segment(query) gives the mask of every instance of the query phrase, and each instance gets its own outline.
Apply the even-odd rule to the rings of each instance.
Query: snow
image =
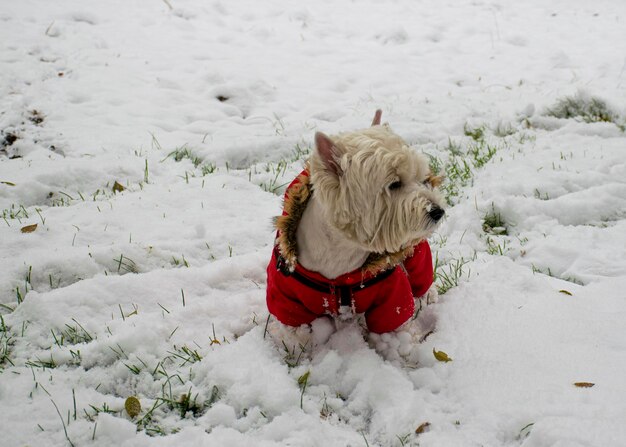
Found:
[[[152,446],[186,445],[331,446],[603,446],[624,444],[626,345],[626,133],[626,5],[606,0],[584,1],[323,1],[311,3],[189,0],[89,2],[3,1],[0,10],[0,310],[0,428],[3,446],[41,445]],[[342,322],[336,330],[327,320],[314,321],[312,354],[287,353],[266,336],[265,271],[273,240],[271,218],[280,212],[282,190],[302,168],[317,129],[328,134],[368,126],[377,107],[398,135],[445,166],[471,167],[466,178],[447,172],[453,194],[445,222],[430,241],[438,266],[439,301],[428,308],[437,317],[437,330],[416,348],[419,365],[407,366],[377,353],[354,321]],[[608,120],[552,116],[560,99],[605,100]],[[135,420],[123,409],[129,396],[137,396],[143,409]],[[492,233],[482,224],[489,215],[498,215],[504,225]],[[382,340],[389,347],[406,345],[400,335]],[[436,361],[432,350],[445,351],[453,361]],[[496,148],[492,157],[477,162],[487,148]],[[24,234],[20,228],[37,223],[36,231]]]

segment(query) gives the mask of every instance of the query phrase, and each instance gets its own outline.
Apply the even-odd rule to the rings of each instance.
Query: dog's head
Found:
[[[377,111],[371,128],[329,137],[319,131],[315,136],[316,148],[310,159],[311,180],[315,197],[323,204],[328,221],[350,240],[368,251],[377,253],[396,252],[430,236],[444,215],[442,195],[436,189],[442,179],[431,174],[427,157],[410,149],[406,143],[385,124],[380,124],[381,112]]]

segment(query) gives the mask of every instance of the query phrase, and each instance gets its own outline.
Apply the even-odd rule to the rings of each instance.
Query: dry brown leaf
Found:
[[[28,225],[21,228],[21,232],[24,233],[31,233],[35,231],[37,229],[38,225],[39,224],[31,224],[33,225]]]
[[[415,434],[419,435],[420,434],[425,433],[423,432],[427,431],[431,424],[429,422],[425,422],[419,425],[415,431]]]
[[[595,384],[596,383],[584,382],[577,382],[573,384],[575,385],[574,386],[581,388],[590,388],[594,386]]]
[[[139,414],[141,410],[141,406],[140,402],[138,398],[134,396],[131,396],[126,399],[125,403],[125,407],[126,411],[131,418],[133,418]]]
[[[448,362],[452,361],[452,357],[451,359],[445,352],[441,351],[436,351],[433,347],[433,352],[434,356],[438,361],[443,362]]]
[[[118,193],[116,192],[121,192],[125,190],[125,187],[118,182],[116,180],[112,188],[113,192]]]
[[[558,291],[561,292],[559,293],[565,294],[569,296],[572,296],[572,293],[564,289]]]

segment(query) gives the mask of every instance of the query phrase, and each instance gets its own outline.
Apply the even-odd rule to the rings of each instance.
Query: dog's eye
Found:
[[[396,190],[401,188],[402,186],[402,181],[401,183],[400,179],[389,184],[388,187],[389,190]]]

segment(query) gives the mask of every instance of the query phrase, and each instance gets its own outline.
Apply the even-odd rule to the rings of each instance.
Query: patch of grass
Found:
[[[458,156],[463,155],[461,143],[456,142],[449,137],[447,145],[443,148],[444,150],[449,152],[453,155]]]
[[[553,273],[550,267],[540,268],[532,264],[531,266],[533,274],[539,273],[542,274],[575,284],[583,286],[586,284],[579,279],[571,276],[563,277],[564,276],[559,276]]]
[[[23,292],[19,285],[15,287],[16,299],[17,305],[21,304],[24,300],[29,291],[34,290],[31,280],[32,276],[32,266],[29,267],[25,274],[24,279],[24,285]]]
[[[94,202],[98,200],[107,200],[113,197],[114,193],[112,187],[108,189],[108,183],[106,189],[98,189],[92,194],[90,194]]]
[[[178,163],[184,159],[189,159],[196,168],[202,163],[202,159],[193,153],[190,149],[185,146],[175,149],[171,152],[161,161],[165,161],[166,159],[171,158]]]
[[[445,166],[445,175],[444,182],[440,188],[444,194],[448,205],[454,205],[459,195],[462,188],[468,184],[473,177],[473,173],[470,165],[464,157],[453,156]]]
[[[117,264],[117,272],[120,273],[124,272],[131,273],[135,273],[135,274],[139,272],[135,262],[131,259],[121,254],[119,259],[113,259]]]
[[[502,238],[502,240],[492,237],[487,237],[486,244],[487,242],[487,253],[491,255],[498,255],[502,256],[509,251],[509,247],[507,245],[507,240]]]
[[[135,375],[139,375],[140,374],[142,370],[141,366],[140,366],[136,364],[130,364],[124,363],[124,365],[129,371]],[[142,363],[144,367],[148,367],[147,366],[142,360],[137,357],[138,360]]]
[[[568,96],[558,99],[555,104],[547,109],[544,115],[562,119],[578,119],[588,123],[599,122],[609,122],[618,124],[619,115],[603,100],[597,97],[587,95],[580,92],[573,96]]]
[[[518,437],[518,439],[523,439],[529,436],[533,426],[534,426],[534,422],[532,422],[523,427],[520,431]]]
[[[291,155],[290,162],[293,163],[300,161],[303,161],[309,158],[312,150],[312,147],[304,142],[300,143],[297,143]]]
[[[88,406],[93,410],[93,414],[88,413],[87,410],[83,410],[85,414],[87,420],[93,422],[97,416],[101,413],[116,415],[122,412],[119,410],[114,410],[107,405],[109,404],[103,403],[101,407],[97,407],[93,405]]]
[[[191,161],[194,167],[200,169],[201,176],[204,176],[215,173],[218,169],[217,165],[212,162],[206,162],[199,156],[186,146],[181,146],[183,147],[177,148],[168,154],[161,162],[162,162],[170,158],[177,162],[187,159]],[[186,172],[184,177],[189,184],[189,174]],[[191,173],[191,177],[196,177],[197,174]],[[147,164],[146,169],[147,171]]]
[[[204,404],[197,401],[198,393],[194,395],[192,393],[192,389],[191,386],[188,392],[181,395],[177,400],[165,400],[166,404],[168,405],[171,410],[179,412],[181,418],[184,418],[189,411],[195,417],[199,416],[203,412],[205,408]]]
[[[409,445],[410,439],[412,435],[413,434],[409,433],[401,436],[400,435],[396,435],[396,437],[400,443],[401,446],[403,447]]]
[[[461,145],[448,138],[448,145],[443,149],[449,152],[448,160],[444,162],[436,156],[429,155],[429,164],[431,171],[436,175],[444,175],[444,181],[440,188],[444,195],[447,203],[451,206],[458,202],[458,198],[462,189],[472,182],[476,170],[481,168],[490,161],[491,161],[500,148],[496,145],[491,144],[487,142],[484,136],[484,127],[480,127],[480,132],[474,129],[474,131],[466,130],[475,136],[464,152]]]
[[[285,159],[281,159],[278,163],[267,163],[265,167],[265,172],[273,174],[273,177],[270,177],[269,181],[265,182],[261,182],[260,186],[264,190],[275,194],[280,192],[281,188],[289,184],[291,180],[284,182],[282,180],[285,176],[288,165],[287,161]]]
[[[197,350],[189,348],[185,345],[179,348],[174,345],[172,351],[167,352],[180,361],[183,361],[179,365],[179,367],[185,366],[187,364],[192,364],[201,361],[202,357]]]
[[[481,168],[491,160],[496,153],[498,149],[496,146],[490,145],[483,140],[481,140],[469,145],[467,154],[470,158],[475,168]]]
[[[13,362],[10,357],[14,343],[14,338],[11,333],[9,328],[6,325],[4,319],[2,315],[0,315],[0,371],[1,373],[6,364],[10,364],[11,366],[15,366]]]
[[[58,365],[52,356],[51,354],[49,360],[44,360],[37,358],[34,360],[30,360],[25,363],[25,366],[33,368],[40,368],[44,370],[47,369],[53,369],[57,367]]]
[[[47,197],[51,200],[49,204],[53,207],[58,207],[71,206],[72,202],[76,200],[74,197],[67,193],[62,191],[58,191],[57,193],[51,192]]]
[[[75,191],[76,197],[63,191],[50,191],[46,198],[46,203],[53,207],[60,207],[71,206],[75,201],[85,202],[87,198],[91,197],[93,201],[101,201],[108,200],[114,197],[116,193],[120,192],[128,188],[130,186],[123,186],[120,182],[114,181],[113,185],[107,183],[102,189],[98,188],[93,194],[84,194],[80,191]],[[40,213],[38,212],[43,223],[45,223]]]
[[[164,402],[159,400],[155,400],[154,403],[144,416],[141,417],[137,422],[137,431],[143,430],[150,436],[163,436],[167,434],[167,433],[163,428],[159,426],[157,421],[155,419],[155,411],[164,405]]]
[[[495,207],[492,203],[491,211],[490,211],[484,215],[482,227],[485,233],[496,235],[507,235],[508,233],[507,225],[502,216],[500,212],[496,211]]]
[[[550,200],[549,194],[547,192],[543,193],[538,189],[536,188],[534,191],[534,197],[540,200],[546,200],[544,201]]]
[[[292,180],[292,178],[285,179],[287,172],[296,164],[303,165],[310,155],[312,148],[303,141],[296,144],[290,155],[284,157],[277,161],[271,161],[269,162],[252,164],[246,169],[248,181],[261,187],[264,191],[279,195],[283,193],[284,189]]]
[[[22,221],[22,219],[28,219],[29,215],[27,211],[23,205],[19,205],[11,204],[11,208],[3,209],[1,214],[2,218],[9,227],[11,226],[8,220],[17,220],[20,224]]]
[[[286,159],[282,159],[277,162],[267,162],[261,167],[258,165],[252,165],[248,170],[248,181],[261,187],[263,191],[270,192],[273,194],[280,194],[283,188],[291,182],[291,178],[287,182],[283,182],[289,163]]]
[[[300,344],[292,346],[288,346],[284,341],[282,341],[283,359],[289,368],[297,367],[305,356],[306,353],[309,348],[308,343],[304,345]]]
[[[207,163],[203,163],[201,166],[201,170],[202,176],[205,176],[213,173],[216,172],[217,168],[216,164],[212,163],[213,162],[209,162]]]
[[[159,396],[148,400],[153,400],[153,404],[136,422],[138,430],[143,430],[150,436],[163,436],[178,431],[177,428],[166,429],[159,421],[169,413],[176,412],[181,419],[189,416],[199,417],[216,402],[221,398],[221,394],[217,386],[213,386],[210,395],[205,400],[199,399],[199,393],[193,393],[191,387],[185,392],[179,394],[173,389],[186,383],[178,372],[170,373],[166,370],[165,365],[186,356],[185,352],[190,353],[189,362],[185,361],[180,366],[194,364],[200,356],[194,351],[187,349],[183,350],[175,348],[175,354],[181,355],[170,355],[158,363],[152,374],[155,379],[161,382],[161,392]]]
[[[68,345],[73,345],[83,343],[88,343],[94,340],[94,338],[77,320],[72,319],[75,325],[65,324],[65,328],[56,332],[50,329],[56,345],[60,347]]]
[[[429,166],[431,171],[434,175],[438,175],[442,172],[443,168],[443,162],[438,158],[429,154],[427,154],[429,158]]]
[[[464,123],[464,134],[472,139],[477,142],[479,141],[483,141],[485,137],[485,131],[486,129],[484,125],[472,128],[468,123]]]
[[[172,256],[172,259],[171,264],[177,267],[181,267],[183,266],[188,268],[189,266],[189,264],[187,260],[185,258],[183,253],[182,258],[183,259],[179,259],[174,256]]]
[[[322,407],[320,411],[320,415],[321,419],[325,420],[329,418],[335,411],[334,410],[328,403],[326,394],[324,394]]]
[[[438,253],[436,253],[434,267],[434,281],[436,285],[438,293],[442,295],[452,288],[458,286],[459,282],[463,276],[469,277],[470,273],[469,269],[466,270],[466,264],[470,261],[461,257],[443,265],[439,262]]]

